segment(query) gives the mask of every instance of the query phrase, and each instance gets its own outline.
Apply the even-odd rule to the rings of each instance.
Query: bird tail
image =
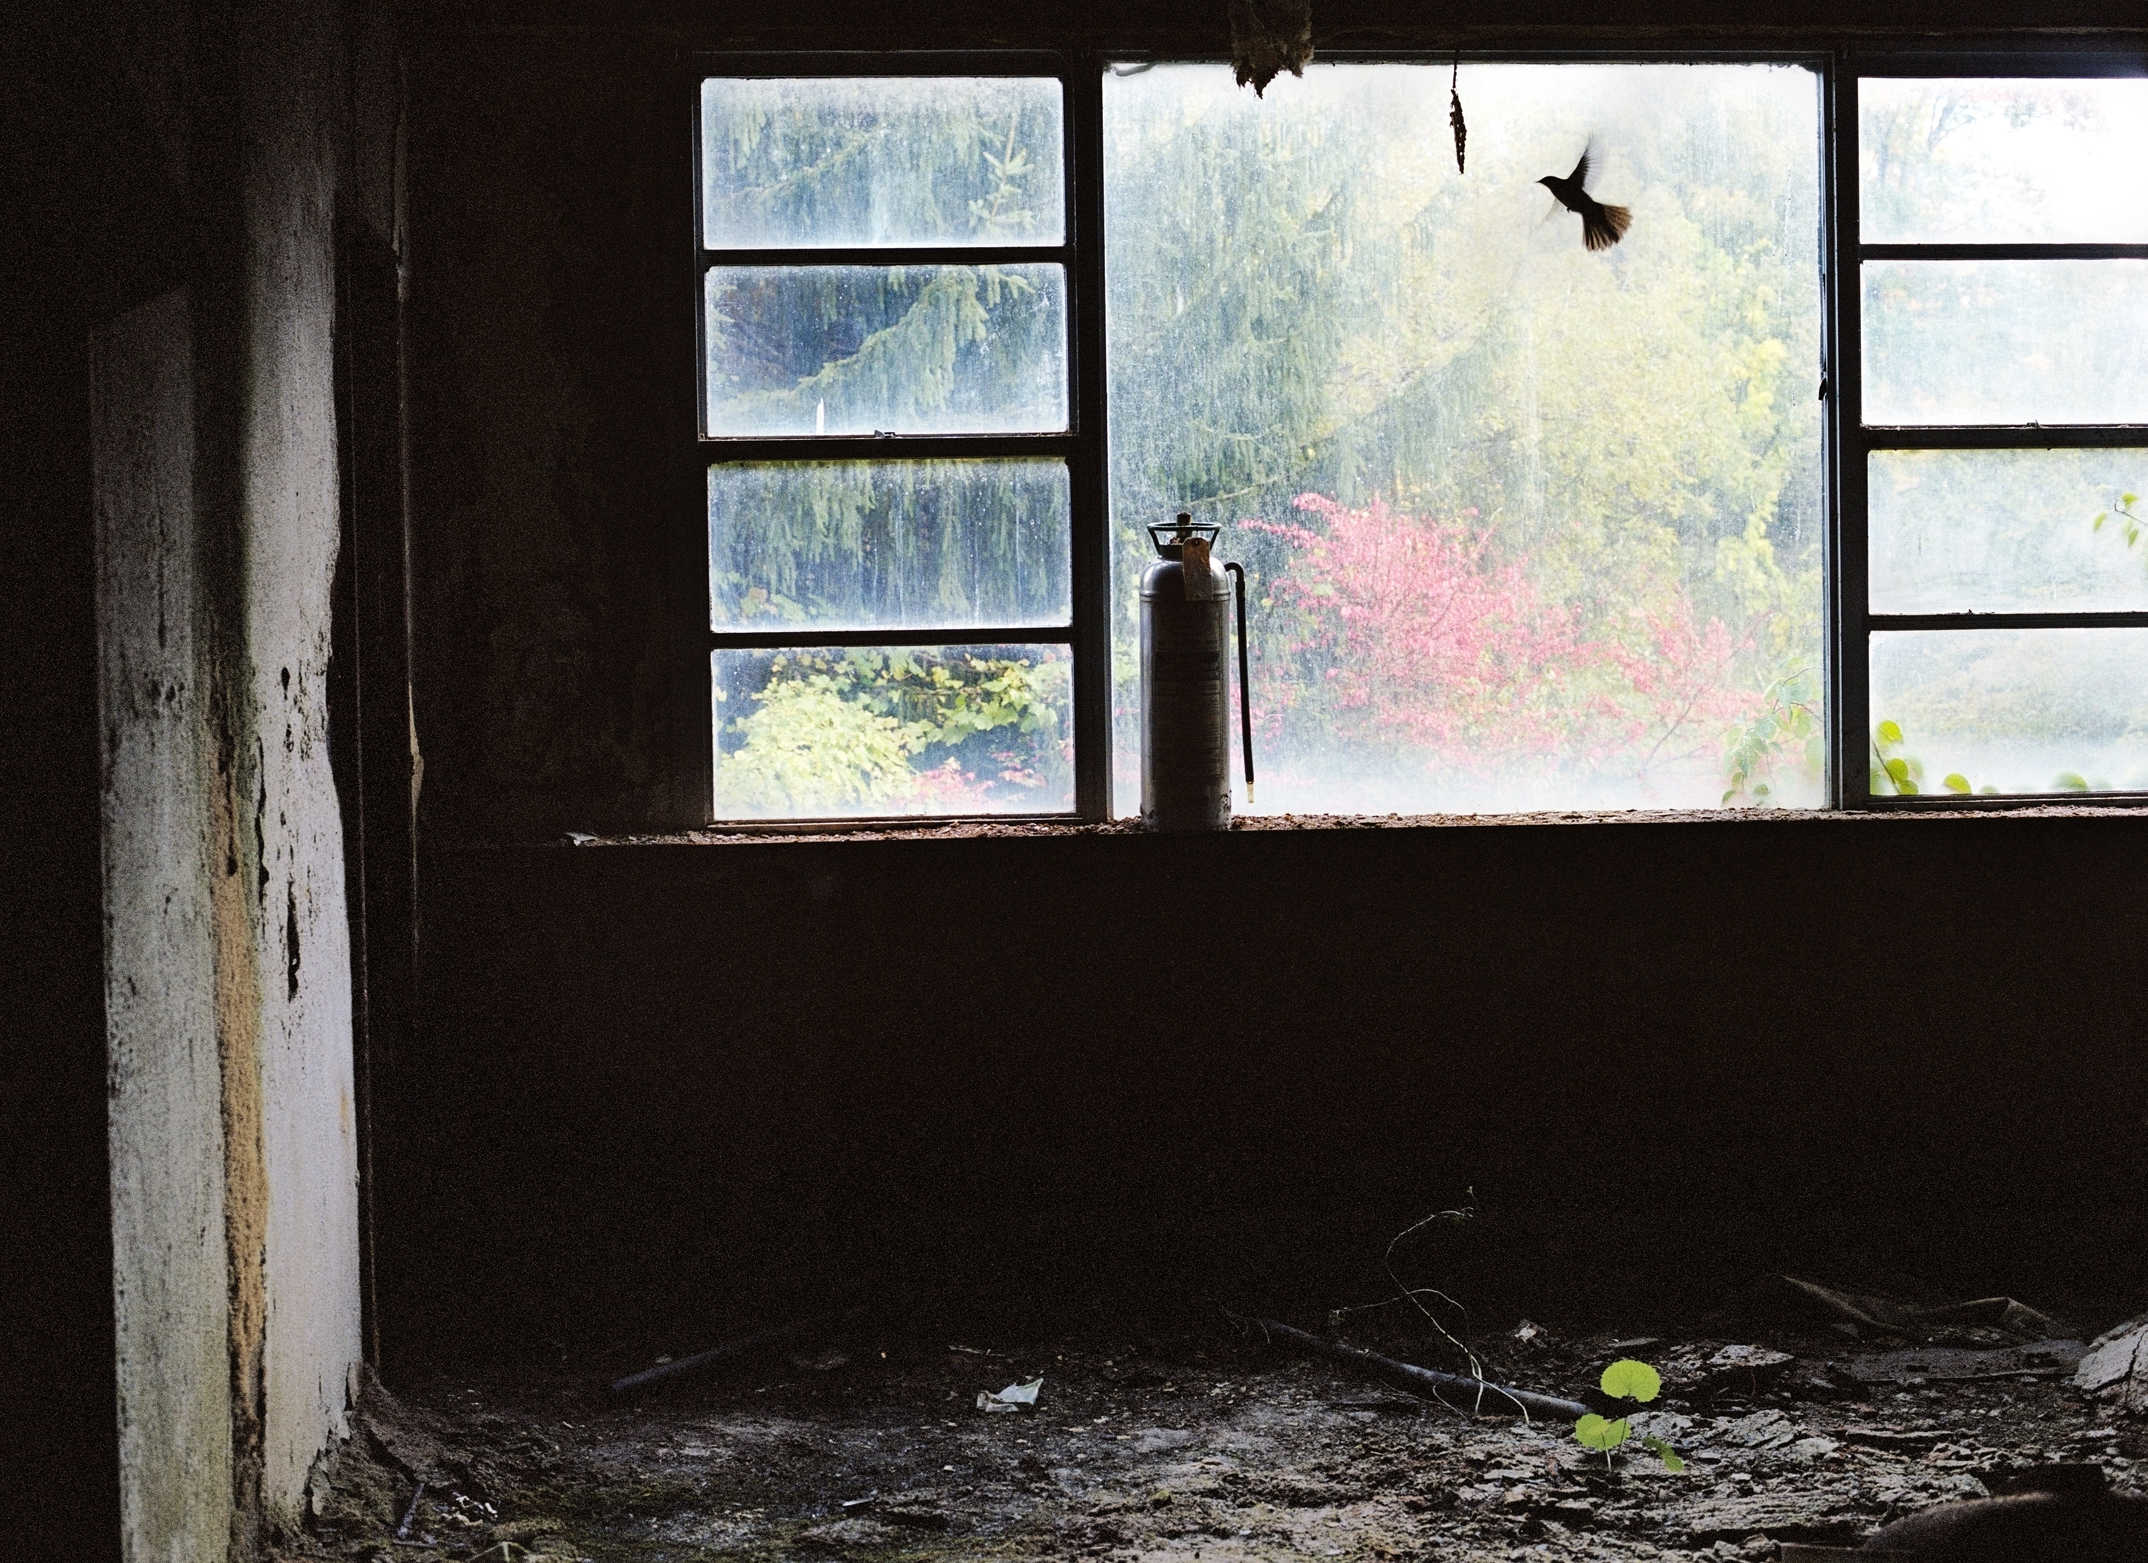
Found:
[[[1621,206],[1602,205],[1584,215],[1584,239],[1586,248],[1591,251],[1605,249],[1619,242],[1632,223],[1629,209]]]

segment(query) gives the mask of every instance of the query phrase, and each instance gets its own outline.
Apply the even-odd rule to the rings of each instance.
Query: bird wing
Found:
[[[1590,152],[1585,148],[1569,179],[1577,188],[1585,185],[1590,163]]]

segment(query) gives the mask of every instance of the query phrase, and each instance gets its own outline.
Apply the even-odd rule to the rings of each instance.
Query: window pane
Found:
[[[706,273],[708,432],[714,436],[1059,432],[1067,429],[1065,272],[1057,264],[1016,266],[712,268]]]
[[[1129,812],[1138,799],[1138,581],[1151,553],[1142,526],[1184,509],[1226,524],[1221,551],[1250,569],[1259,807],[1281,811],[1411,811],[1821,802],[1819,94],[1812,72],[1774,65],[1464,65],[1467,177],[1452,162],[1448,66],[1317,64],[1253,97],[1221,66],[1166,65],[1104,81],[1111,492],[1115,546],[1115,800]],[[1533,180],[1569,174],[1594,135],[1588,191],[1633,213],[1616,247],[1586,251],[1580,221]]]
[[[1864,242],[2148,242],[2148,180],[2141,176],[2142,158],[2148,154],[2148,80],[1906,79],[1859,80],[1860,226]]]
[[[752,248],[1060,244],[1064,236],[1062,90],[1056,79],[935,78],[709,79],[702,83],[704,242],[708,248]]]
[[[1070,506],[1068,471],[1062,461],[1027,459],[727,465],[712,467],[708,478],[711,623],[716,629],[813,627],[835,629],[985,625],[1040,626],[1070,623]]]
[[[1873,613],[2148,610],[2148,530],[2119,512],[2125,493],[2148,491],[2148,449],[1876,452],[1869,459],[1869,601]]]
[[[1935,795],[1960,790],[2030,793],[2148,789],[2148,629],[2069,629],[1885,633],[1871,636],[1872,790],[1877,797],[1912,788]],[[1883,760],[1899,761],[1905,776],[1893,778],[1879,769]]]
[[[1072,807],[1070,658],[1064,645],[714,651],[715,817],[737,819],[1068,812]]]
[[[1864,265],[1864,420],[1868,425],[2148,422],[2148,357],[2139,346],[2148,336],[2148,260],[2093,261],[1869,262]]]

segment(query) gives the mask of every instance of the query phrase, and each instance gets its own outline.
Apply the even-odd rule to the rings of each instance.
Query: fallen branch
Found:
[[[1242,1318],[1226,1311],[1226,1317],[1243,1329],[1258,1329],[1269,1338],[1280,1339],[1313,1352],[1351,1364],[1422,1396],[1441,1400],[1440,1390],[1478,1397],[1494,1396],[1519,1408],[1524,1413],[1573,1421],[1591,1413],[1589,1407],[1579,1402],[1495,1385],[1480,1379],[1431,1370],[1323,1338],[1272,1320]]]
[[[731,1339],[705,1351],[673,1361],[656,1365],[613,1381],[609,1387],[614,1395],[628,1396],[657,1384],[696,1373],[724,1359],[743,1355],[776,1345],[809,1330],[847,1322],[863,1313],[863,1307],[855,1307],[840,1313],[809,1316]]]

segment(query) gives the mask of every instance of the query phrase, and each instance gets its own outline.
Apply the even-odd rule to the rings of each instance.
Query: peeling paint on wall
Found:
[[[228,1543],[234,1463],[230,1345],[239,1315],[230,1307],[222,1038],[206,772],[209,671],[199,630],[190,297],[178,289],[99,328],[92,341],[102,775],[104,921],[123,1534],[130,1557],[164,1559],[214,1558]]]

